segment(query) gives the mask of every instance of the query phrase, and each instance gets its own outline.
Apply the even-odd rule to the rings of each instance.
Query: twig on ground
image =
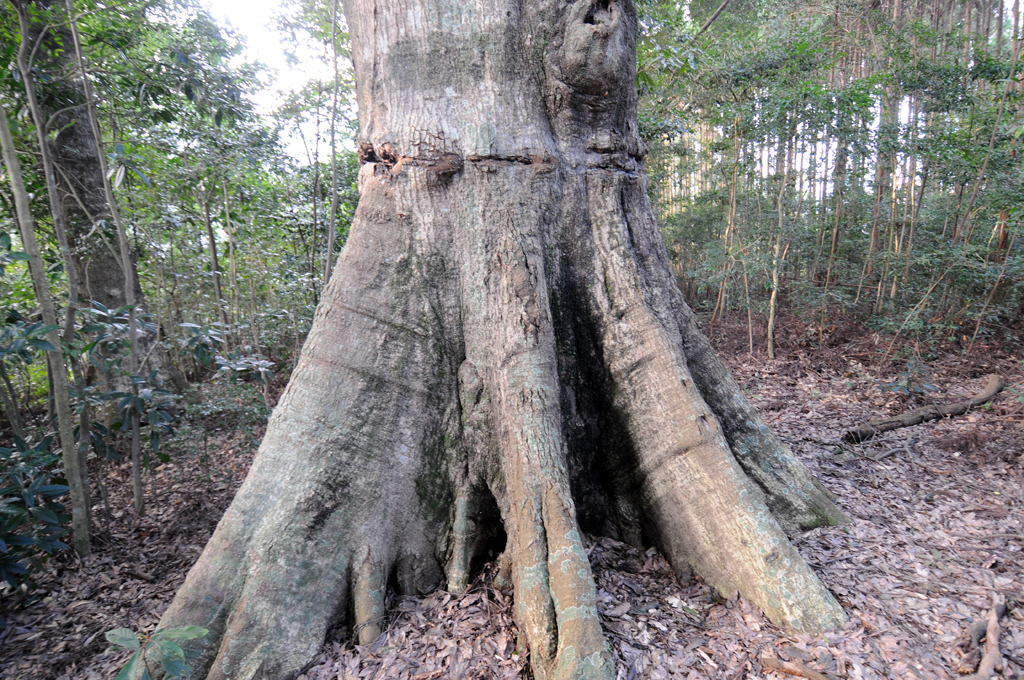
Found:
[[[436,670],[422,673],[412,676],[411,680],[433,680],[441,676],[443,672],[442,668]]]
[[[855,554],[845,555],[847,556],[838,557],[826,560],[819,562],[808,562],[809,565],[815,568],[819,568],[833,563],[844,561],[852,559],[857,556]]]
[[[157,579],[153,576],[145,572],[131,568],[125,570],[127,574],[137,578],[151,583]]]
[[[806,678],[810,680],[831,680],[828,676],[812,669],[799,662],[786,662],[776,658],[765,656],[761,656],[760,661],[761,665],[765,668],[788,674]]]
[[[969,646],[974,647],[978,646],[986,632],[988,625],[989,617],[986,616],[977,620],[966,629],[965,635],[969,640]],[[997,618],[1001,618],[1005,613],[1005,604],[998,603],[995,608]]]
[[[1024,541],[1024,533],[1001,533],[982,535],[974,535],[963,533],[958,533],[948,532],[946,535],[953,537],[976,540],[1009,539]]]
[[[1000,596],[994,596],[994,604],[988,615],[985,627],[985,649],[976,672],[970,675],[964,676],[962,680],[988,680],[1003,663],[999,647],[999,620],[1006,610],[1005,603]],[[974,646],[978,645],[980,640],[980,622],[977,622],[968,628],[967,633],[970,637],[970,644]]]

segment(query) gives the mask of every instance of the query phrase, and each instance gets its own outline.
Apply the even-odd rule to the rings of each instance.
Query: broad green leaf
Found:
[[[174,658],[161,657],[160,661],[168,677],[175,678],[179,678],[186,677],[190,670],[190,668],[183,660]]]
[[[184,660],[184,651],[179,645],[173,642],[163,639],[156,640],[151,638],[151,648],[157,649],[162,664],[165,659],[173,659]]]
[[[30,339],[28,342],[34,347],[41,350],[46,351],[51,351],[55,352],[56,348],[48,341],[44,339]]]
[[[35,493],[44,497],[45,498],[52,498],[61,496],[69,492],[69,487],[65,485],[50,484],[48,485],[44,485],[34,489]]]
[[[39,548],[48,554],[51,554],[58,550],[68,549],[70,547],[61,541],[45,539],[42,539],[38,541]]]
[[[137,634],[132,630],[125,628],[118,628],[105,633],[105,637],[111,644],[128,649],[139,651],[142,648]],[[120,678],[121,674],[117,676]]]
[[[140,655],[135,653],[129,660],[116,677],[115,680],[131,680],[136,675],[136,669],[140,664]],[[108,633],[108,640],[110,633]]]
[[[34,507],[29,510],[30,514],[37,519],[49,524],[58,524],[58,520],[56,514],[52,511],[43,507]]]

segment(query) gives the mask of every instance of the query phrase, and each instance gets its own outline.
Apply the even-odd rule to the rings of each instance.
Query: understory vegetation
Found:
[[[97,549],[114,516],[162,511],[151,480],[162,462],[193,455],[202,471],[212,432],[258,431],[296,360],[356,209],[355,107],[345,32],[336,1],[290,0],[275,18],[288,50],[317,53],[327,77],[280,96],[273,111],[254,105],[254,96],[271,86],[271,74],[244,49],[244,41],[195,2],[9,0],[0,5],[0,122],[5,126],[0,213],[0,599],[24,602],[54,553]],[[648,150],[649,190],[680,285],[710,334],[754,357],[828,349],[869,334],[880,388],[911,401],[933,390],[928,365],[942,350],[967,353],[998,344],[1019,349],[1024,325],[1024,267],[1019,239],[1024,211],[1024,81],[1020,61],[1020,0],[875,1],[745,0],[682,3],[645,0],[638,4],[640,123]]]

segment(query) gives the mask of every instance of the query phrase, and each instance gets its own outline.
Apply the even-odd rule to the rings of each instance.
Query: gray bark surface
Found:
[[[503,536],[520,626],[535,677],[545,680],[615,677],[597,616],[594,582],[583,546],[582,530],[661,548],[682,579],[695,572],[728,596],[738,590],[780,624],[811,634],[842,624],[846,615],[790,544],[766,503],[793,512],[787,523],[819,523],[843,516],[764,426],[699,334],[670,269],[648,200],[636,123],[635,54],[636,14],[629,2],[480,2],[458,5],[430,0],[350,0],[345,8],[353,44],[360,122],[360,199],[350,236],[326,287],[308,341],[246,481],[160,626],[203,625],[212,631],[199,645],[198,678],[285,678],[313,659],[332,624],[348,621],[362,644],[372,642],[383,626],[385,588],[408,594],[439,584],[461,591],[490,540]],[[769,469],[753,483],[733,451]],[[784,504],[792,488],[806,495]]]

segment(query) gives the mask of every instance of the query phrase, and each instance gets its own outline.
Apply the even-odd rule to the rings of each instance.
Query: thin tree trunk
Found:
[[[1012,256],[1008,253],[1012,253],[1013,244],[1015,239],[1011,237],[1007,250],[1008,254],[1004,260],[999,274],[991,289],[989,294],[981,310],[978,315],[976,325],[966,352],[969,354],[973,346],[980,331],[980,328],[984,320],[984,316],[988,309],[1004,276],[1008,263]]]
[[[983,162],[976,176],[970,197],[966,206],[962,213],[962,221],[958,223],[957,232],[964,232],[964,244],[968,246],[970,239],[970,233],[974,228],[968,226],[975,201],[981,186],[985,178],[989,162],[992,156],[1006,104],[1007,97],[1014,87],[1014,78],[1020,54],[1017,44],[1015,45],[1009,73],[999,105],[996,117]]]
[[[333,58],[333,91],[330,130],[331,154],[331,203],[328,224],[328,230],[323,279],[325,287],[329,281],[334,262],[338,201],[338,183],[336,137],[336,125],[338,110],[339,86],[339,76],[337,34],[339,0],[332,0],[332,11],[331,36]]]
[[[929,176],[930,164],[926,159],[922,166],[920,191],[916,195],[912,192],[916,187],[912,186],[912,191],[911,195],[913,204],[910,215],[911,222],[905,252],[905,262],[903,274],[903,285],[906,286],[909,279],[910,268],[912,263],[913,244],[919,217],[921,206],[924,200]],[[933,113],[926,117],[925,128],[925,135],[928,136],[928,132],[932,125]],[[915,131],[917,118],[915,114]],[[916,177],[913,182],[916,184]]]
[[[1020,0],[1014,0],[1013,8],[1012,12],[1013,16],[1012,53],[1019,54],[1019,42],[1020,38],[1019,27],[1020,13],[1019,9],[1020,5]],[[1018,89],[1024,87],[1024,82],[1018,82]]]
[[[823,252],[828,223],[827,199],[827,182],[830,158],[829,154],[830,148],[829,139],[826,137],[823,158],[823,165],[820,183],[820,194],[812,184],[812,194],[819,207],[821,214],[821,220],[817,230],[815,254],[813,263],[808,273],[808,279],[810,283],[817,284],[819,280],[819,269],[821,257]],[[816,175],[815,185],[818,181]]]
[[[73,0],[66,0],[69,13],[69,24],[72,34],[75,52],[82,79],[88,115],[103,180],[104,197],[117,230],[129,320],[129,372],[135,376],[140,369],[139,354],[139,341],[134,280],[129,240],[111,186],[107,169],[106,156],[95,107],[95,103],[78,33]],[[138,516],[144,513],[144,503],[141,476],[140,434],[139,429],[140,414],[136,402],[139,394],[137,381],[132,379],[132,391],[136,398],[131,405],[131,440],[133,487],[135,511]]]
[[[846,180],[846,174],[847,151],[845,145],[840,141],[833,177],[835,200],[835,216],[831,233],[829,258],[826,270],[825,285],[823,293],[823,304],[827,307],[827,294],[831,278],[834,261],[838,251],[840,239],[840,229],[844,204],[844,184]]]
[[[6,108],[0,100],[0,141],[15,202],[15,210],[23,246],[30,259],[28,264],[36,297],[41,309],[44,324],[55,328],[46,334],[46,339],[55,349],[47,352],[50,368],[49,374],[53,382],[53,394],[64,466],[68,478],[72,507],[72,542],[79,555],[86,558],[91,552],[87,494],[83,483],[84,477],[80,465],[73,434],[74,427],[70,405],[67,372],[63,354],[57,314],[50,291],[31,215],[28,195],[23,182],[19,163],[8,124]],[[19,55],[19,66],[26,65],[27,45],[23,40]],[[25,80],[26,90],[32,88],[32,74],[26,67]],[[48,188],[55,182],[51,168],[46,177]],[[22,8],[18,7],[22,21],[23,37],[26,23]],[[42,148],[46,148],[45,132],[39,131]],[[59,202],[57,202],[58,214],[54,220],[59,220]],[[47,152],[43,150],[44,158],[48,158]]]
[[[24,432],[17,401],[17,396],[9,377],[4,359],[0,357],[0,378],[3,381],[4,387],[0,395],[3,399],[5,412],[7,415],[13,435],[24,440]]]
[[[228,317],[233,320],[238,314],[238,301],[239,297],[237,281],[236,249],[235,234],[235,228],[231,220],[227,179],[223,187],[224,201],[225,229],[229,240],[229,271],[230,305],[231,313]]]
[[[736,217],[736,206],[738,179],[738,171],[743,141],[741,132],[739,128],[739,119],[734,120],[734,141],[736,148],[734,163],[730,186],[730,198],[727,231],[735,233]],[[748,327],[748,352],[752,355],[754,350],[753,345],[752,315],[746,257],[744,256],[741,261],[743,276]]]
[[[996,27],[996,59],[1002,59],[1004,23],[1004,0],[997,0],[996,3],[997,8]]]
[[[221,284],[219,264],[216,245],[216,241],[210,214],[209,197],[204,187],[200,192],[204,221],[210,252],[210,262],[212,270],[216,305],[221,322],[227,327],[229,323],[225,308]]]
[[[87,376],[79,361],[72,356],[71,361],[72,374],[82,403],[79,404],[79,432],[77,448],[77,452],[80,469],[84,472],[88,470],[88,456],[91,444],[91,414],[89,405],[84,395],[87,388]],[[86,472],[83,476],[83,489],[90,527],[92,527],[92,496],[89,483],[89,477]]]
[[[871,277],[874,270],[874,258],[878,249],[879,237],[879,224],[882,200],[884,192],[885,180],[888,170],[884,160],[880,155],[876,162],[876,170],[874,192],[874,198],[871,227],[869,237],[869,242],[854,304],[859,302],[864,284]]]
[[[784,206],[785,190],[788,183],[791,163],[791,154],[787,153],[777,200],[777,215],[776,236],[773,248],[773,263],[771,276],[772,288],[769,303],[769,308],[767,326],[767,351],[769,359],[775,360],[774,339],[776,308],[779,285],[779,279],[781,264],[786,252],[781,249],[784,222]],[[794,143],[792,135],[789,141],[790,148]]]
[[[879,277],[875,305],[875,314],[881,314],[883,310],[885,297],[884,288],[888,278],[890,265],[897,241],[896,232],[897,193],[896,178],[898,166],[898,159],[894,153],[891,158],[892,164],[890,175],[889,215],[886,231],[887,237],[882,269]]]
[[[313,281],[314,295],[316,287],[315,280],[318,272],[316,263],[318,239],[319,217],[318,208],[320,197],[320,166],[319,157],[321,120],[320,115],[320,98],[321,90],[318,94],[315,112],[316,124],[316,130],[314,142],[313,162],[314,174],[312,192],[312,231],[310,241],[310,274]]]

